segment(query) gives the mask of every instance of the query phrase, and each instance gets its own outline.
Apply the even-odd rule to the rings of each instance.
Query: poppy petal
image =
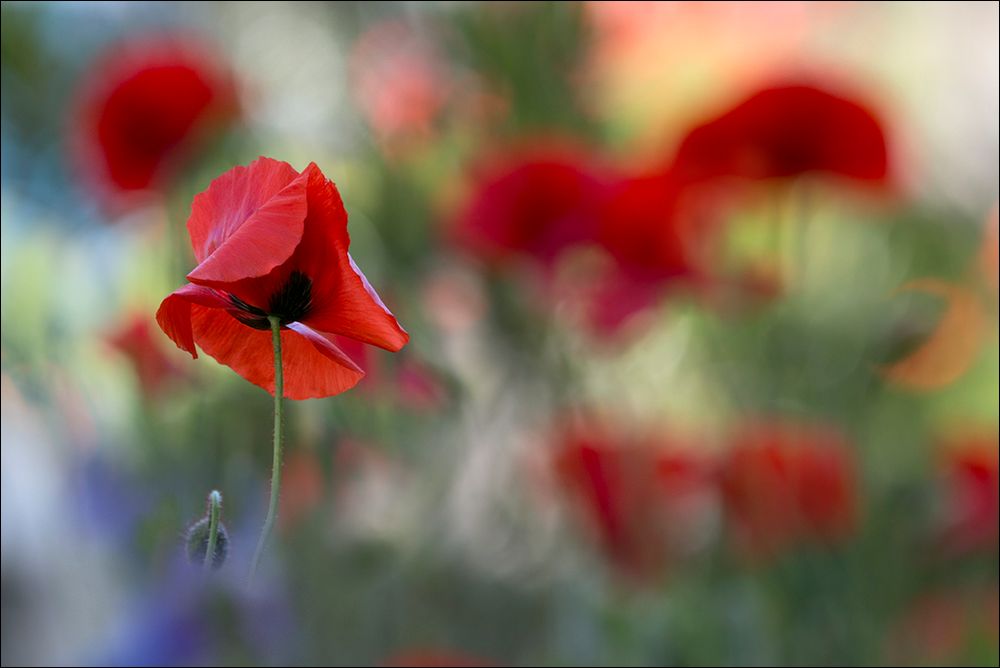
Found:
[[[280,330],[283,355],[284,397],[296,400],[332,396],[352,388],[365,374],[323,335],[297,323],[295,327]],[[245,379],[274,394],[274,359],[270,331],[247,328],[225,311],[196,305],[191,308],[194,338],[203,351],[220,363],[230,367]]]
[[[409,335],[400,325],[348,253],[348,262],[339,264],[339,279],[334,296],[327,298],[308,319],[311,325],[322,331],[338,334],[394,352],[399,350],[409,341]]]
[[[795,84],[763,88],[720,115],[693,129],[682,141],[675,156],[674,170],[685,178],[694,180],[726,176],[755,179],[785,178],[816,171],[874,183],[885,182],[889,176],[889,162],[886,138],[878,117],[861,103],[808,84]]]
[[[606,175],[599,171],[594,159],[580,147],[551,139],[542,139],[492,157],[473,171],[478,172],[471,195],[454,220],[451,232],[456,242],[474,255],[492,264],[501,265],[522,257],[535,259],[545,266],[552,266],[569,249],[587,242],[596,234]]]
[[[188,34],[172,32],[143,34],[117,43],[89,67],[76,96],[69,144],[74,165],[80,179],[114,214],[145,202],[152,190],[162,192],[174,182],[179,172],[204,145],[206,139],[238,116],[237,82],[213,48]]]
[[[195,197],[188,226],[194,252],[200,264],[188,275],[188,279],[199,284],[219,287],[238,280],[266,275],[291,257],[302,238],[307,210],[307,173],[299,174],[287,163],[260,157],[247,167],[236,167],[213,181],[207,190]]]
[[[973,366],[979,356],[989,331],[988,317],[981,302],[974,292],[964,286],[933,278],[912,280],[901,287],[900,291],[924,293],[946,300],[947,306],[941,319],[932,333],[918,348],[902,359],[880,368],[880,372],[887,381],[908,389],[920,391],[936,390],[955,382]]]
[[[191,308],[193,304],[209,308],[224,309],[232,305],[215,290],[191,284],[187,284],[166,297],[161,304],[156,315],[156,319],[161,328],[174,343],[181,349],[189,353],[193,358],[197,357],[191,322]]]
[[[363,376],[365,372],[338,346],[326,336],[315,330],[300,322],[292,322],[287,325],[288,328],[300,334],[308,340],[322,353],[348,369],[354,370]]]
[[[295,255],[294,261],[301,271],[313,279],[313,307],[305,322],[318,331],[341,335],[395,352],[404,346],[409,338],[348,253],[349,241],[346,211],[335,185],[325,177],[315,164],[310,164],[302,174],[309,174],[309,214],[302,242]]]

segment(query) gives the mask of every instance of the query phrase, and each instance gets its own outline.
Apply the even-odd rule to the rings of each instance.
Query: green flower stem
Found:
[[[209,514],[210,520],[207,547],[203,564],[204,571],[209,571],[212,569],[215,555],[219,522],[221,513],[221,506],[222,500],[220,492],[213,490],[209,496]]]
[[[248,581],[252,583],[261,557],[277,516],[281,482],[282,450],[283,388],[283,375],[280,331],[281,327],[280,318],[275,316],[267,316],[271,326],[275,365],[274,412],[274,434],[272,471],[269,508],[252,560]]]

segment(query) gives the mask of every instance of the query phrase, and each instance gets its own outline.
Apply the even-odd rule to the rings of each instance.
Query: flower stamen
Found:
[[[266,311],[249,304],[233,294],[229,294],[228,299],[237,310],[231,312],[234,317],[242,323],[255,329],[264,330],[270,329],[268,316],[278,317],[282,326],[301,319],[307,315],[312,305],[312,281],[305,273],[294,271],[279,290],[271,295]]]

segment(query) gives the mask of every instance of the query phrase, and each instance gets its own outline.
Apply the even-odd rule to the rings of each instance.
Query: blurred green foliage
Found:
[[[401,158],[385,150],[373,134],[356,140],[353,153],[314,157],[355,188],[341,188],[351,216],[352,252],[410,332],[413,344],[398,358],[376,353],[381,378],[392,379],[408,359],[429,367],[444,397],[431,411],[404,406],[385,385],[363,385],[347,395],[288,406],[287,452],[309,455],[320,485],[299,519],[279,532],[262,602],[242,599],[228,583],[207,588],[195,607],[206,641],[186,662],[376,665],[408,647],[444,648],[510,665],[866,665],[889,662],[885,643],[915,600],[929,591],[986,592],[996,604],[997,551],[938,561],[928,543],[940,501],[935,492],[938,439],[954,424],[997,426],[996,294],[990,305],[993,331],[970,371],[940,393],[914,393],[884,383],[876,367],[901,357],[925,340],[945,307],[926,294],[893,295],[909,279],[929,277],[966,282],[981,242],[980,221],[938,202],[917,202],[880,215],[821,193],[808,220],[781,239],[762,237],[758,210],[733,223],[733,253],[777,250],[798,280],[785,295],[736,316],[704,308],[687,295],[665,305],[650,333],[619,349],[590,348],[582,335],[539,306],[525,277],[484,270],[471,279],[486,309],[457,353],[438,329],[424,295],[428,276],[461,261],[448,235],[447,191],[460,190],[481,147],[544,133],[565,134],[597,147],[611,136],[612,123],[583,110],[579,79],[592,34],[581,4],[543,3],[323,7],[323,30],[351,35],[380,17],[437,24],[449,62],[503,102],[505,114],[471,131],[459,110],[446,111],[432,142]],[[179,360],[190,376],[164,397],[144,399],[126,364],[101,342],[110,325],[134,303],[152,313],[158,299],[180,285],[191,264],[183,226],[192,197],[217,174],[258,154],[297,155],[312,148],[274,143],[250,121],[215,142],[179,182],[163,208],[164,237],[149,232],[158,222],[104,226],[94,204],[66,185],[62,143],[67,88],[85,59],[61,49],[45,27],[53,8],[3,4],[3,218],[2,351],[5,401],[32,408],[4,415],[4,448],[25,447],[7,422],[36,419],[44,428],[56,469],[83,498],[95,494],[79,462],[96,461],[127,489],[111,502],[141,511],[121,537],[107,539],[114,566],[85,563],[116,587],[102,604],[124,619],[170,579],[183,528],[200,515],[206,490],[223,489],[233,572],[239,572],[263,509],[270,458],[271,397],[208,360]],[[862,468],[863,520],[858,535],[839,549],[799,548],[765,564],[746,564],[720,535],[692,561],[640,586],[622,580],[581,534],[552,522],[511,442],[541,432],[566,404],[592,404],[636,422],[689,422],[719,434],[744,415],[779,415],[840,425],[856,445]],[[4,662],[45,660],[46,649],[12,637],[8,619],[46,606],[27,595],[39,575],[8,555],[5,489]],[[996,666],[997,638],[974,630],[952,661]],[[225,34],[253,28],[253,10],[216,7],[205,14]],[[103,661],[118,636],[95,630],[75,659]],[[382,475],[384,509],[357,488]],[[345,443],[363,444],[362,465],[344,470]],[[82,30],[102,31],[97,17],[81,18]],[[295,40],[296,22],[279,37]],[[6,477],[20,460],[3,460]],[[369,524],[350,515],[378,514]]]

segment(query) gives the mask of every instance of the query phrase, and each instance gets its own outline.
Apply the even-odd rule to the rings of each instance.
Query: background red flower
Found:
[[[998,462],[998,434],[994,432],[971,435],[949,441],[944,447],[943,460],[944,522],[942,540],[942,549],[951,554],[961,554],[977,550],[996,550],[1000,539],[1000,468]]]
[[[146,35],[115,45],[94,63],[79,92],[73,117],[72,139],[77,172],[109,204],[126,206],[144,191],[160,189],[172,178],[188,156],[213,128],[236,116],[238,103],[235,80],[211,49],[185,35]]]
[[[707,459],[668,439],[637,441],[627,436],[616,435],[605,425],[592,423],[569,428],[559,436],[553,462],[557,479],[583,521],[589,525],[610,561],[626,576],[639,579],[658,576],[671,559],[683,556],[697,541],[691,538],[699,532],[714,498]]]
[[[728,521],[737,546],[754,556],[772,555],[803,542],[837,543],[848,537],[857,526],[858,504],[854,455],[848,442],[834,430],[820,426],[773,422],[743,426],[734,436],[732,446],[721,465],[720,480]]]
[[[879,118],[862,103],[809,84],[771,86],[757,91],[728,110],[692,129],[681,142],[674,160],[674,168],[679,178],[694,180],[719,177],[758,179],[791,177],[811,172],[824,172],[863,182],[883,183],[890,174],[886,138]]]
[[[545,265],[551,264],[568,248],[594,240],[597,231],[598,215],[603,198],[604,178],[590,156],[581,148],[550,140],[536,142],[529,148],[519,148],[494,155],[478,167],[471,194],[458,213],[453,232],[460,244],[490,263],[503,263],[519,258],[533,259]]]
[[[711,247],[718,229],[717,220],[699,201],[697,188],[679,182],[668,172],[653,172],[642,175],[620,178],[608,187],[601,207],[596,241],[613,261],[594,275],[588,311],[590,324],[598,334],[615,334],[634,315],[657,304],[670,288],[695,288],[719,269],[710,265]]]
[[[885,661],[891,665],[960,665],[970,663],[990,644],[995,646],[1000,635],[1000,610],[998,606],[998,592],[995,586],[978,590],[964,591],[959,589],[941,590],[929,592],[910,602],[907,609],[891,628],[885,644]]]
[[[431,137],[434,123],[452,91],[453,84],[445,62],[436,51],[428,38],[402,20],[377,22],[362,34],[352,48],[350,67],[355,95],[369,124],[383,143],[401,140],[426,140]]]
[[[108,334],[106,340],[115,349],[123,354],[131,364],[143,393],[147,399],[157,396],[168,387],[170,383],[185,376],[184,372],[163,347],[163,339],[153,335],[152,321],[147,315],[138,313],[130,316],[117,328]]]
[[[485,668],[497,665],[493,662],[482,658],[449,650],[416,648],[403,651],[387,659],[381,665],[392,668]]]

